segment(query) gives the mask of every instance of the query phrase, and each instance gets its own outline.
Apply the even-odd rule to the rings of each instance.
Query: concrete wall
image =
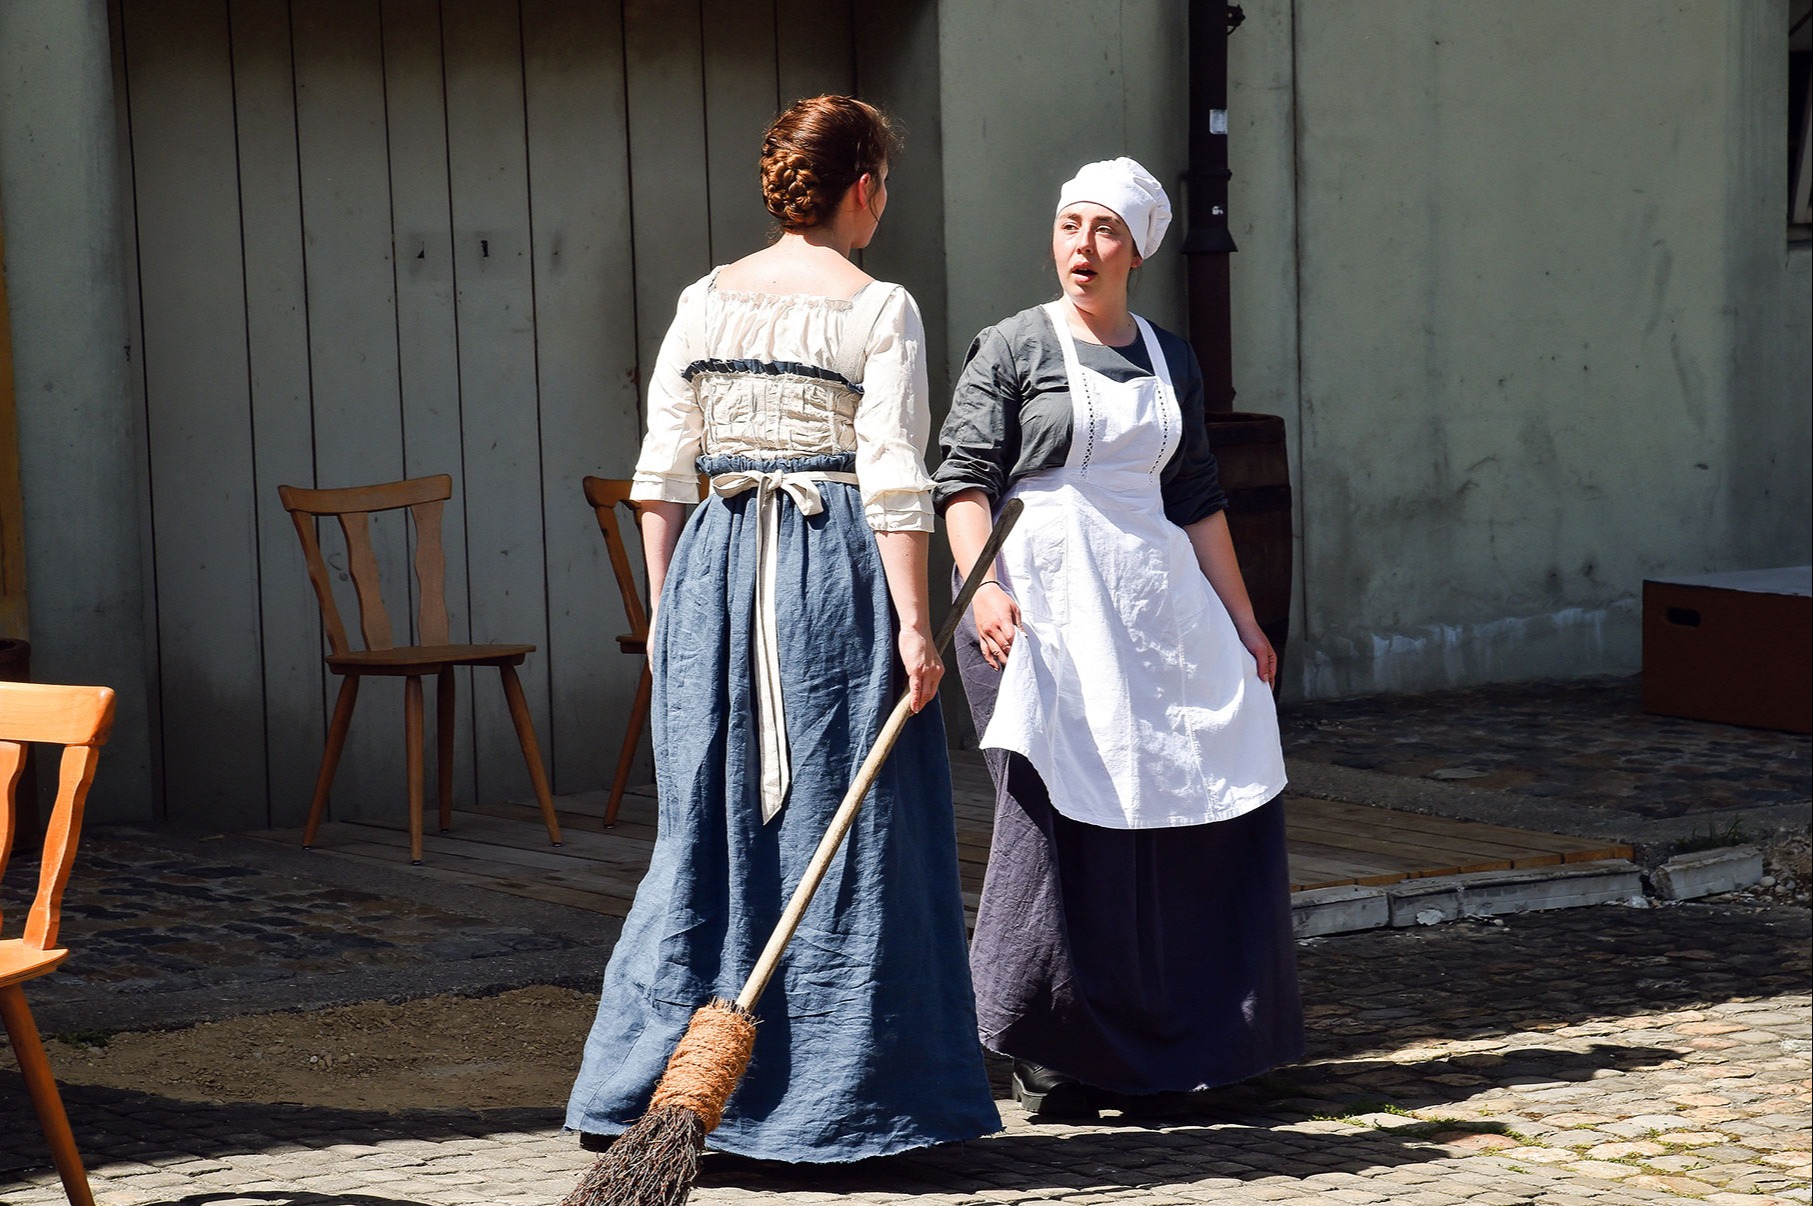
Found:
[[[1322,697],[1539,676],[1635,671],[1638,664],[1638,597],[1644,576],[1809,561],[1808,252],[1784,247],[1785,5],[1704,0],[1671,6],[1666,22],[1646,0],[1587,6],[1554,2],[1455,5],[1423,0],[1247,3],[1248,23],[1232,38],[1236,376],[1244,407],[1284,413],[1293,430],[1301,557],[1290,689]]]
[[[948,270],[948,331],[954,371],[975,334],[986,325],[1059,294],[1048,246],[1058,187],[1084,162],[1126,154],[1140,160],[1179,200],[1186,153],[1185,5],[1174,0],[1132,0],[1116,5],[1089,3],[1053,4],[1046,0],[947,0],[939,10],[944,163],[944,229]],[[1135,279],[1134,307],[1166,327],[1179,328],[1184,317],[1181,223]]]
[[[1637,669],[1640,584],[1645,576],[1809,561],[1809,251],[1785,247],[1786,0],[1445,3],[1441,0],[1252,0],[1231,42],[1235,373],[1240,408],[1285,416],[1297,491],[1297,589],[1286,691],[1314,697]],[[980,326],[1056,293],[1044,244],[1050,205],[1060,180],[1084,160],[1130,152],[1175,190],[1185,163],[1185,3],[1051,4],[1033,0],[968,0],[940,5],[948,335],[954,361]],[[1172,244],[1142,274],[1135,307],[1170,326],[1182,321],[1182,260]]]
[[[103,0],[9,0],[0,7],[0,203],[5,206],[7,284],[11,305],[34,677],[40,681],[107,684],[118,692],[118,718],[90,798],[90,815],[98,819],[147,820],[155,811],[140,525],[142,432],[129,398],[124,268],[120,249],[118,165],[107,13]],[[48,790],[55,775],[46,771],[39,781]]]

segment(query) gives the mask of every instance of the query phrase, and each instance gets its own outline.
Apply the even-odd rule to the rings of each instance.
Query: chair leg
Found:
[[[422,844],[424,797],[424,700],[421,676],[407,676],[405,685],[406,767],[411,855],[412,864],[420,865],[423,859]]]
[[[644,658],[634,701],[604,817],[604,827],[609,828],[614,826],[643,729],[648,718],[652,691],[652,675],[648,662]]]
[[[94,1206],[94,1201],[55,1081],[21,987],[17,984],[0,989],[0,1012],[22,1076],[25,1082],[67,1197],[72,1206]]]
[[[498,666],[506,699],[516,730],[539,807],[552,844],[558,846],[563,843],[528,706],[514,668],[507,664]]]
[[[449,668],[440,672],[437,681],[437,783],[439,810],[439,826],[442,834],[451,831],[453,784],[455,718],[456,703],[453,670]]]
[[[350,674],[343,676],[333,712],[319,769],[315,789],[302,840],[303,848],[312,847],[320,824],[324,817],[331,787],[348,732],[358,693],[360,676]]]

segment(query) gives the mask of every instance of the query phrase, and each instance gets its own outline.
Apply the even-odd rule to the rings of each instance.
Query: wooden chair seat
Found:
[[[408,646],[391,649],[352,651],[327,656],[327,665],[337,673],[354,673],[378,675],[414,675],[436,673],[453,666],[477,666],[518,665],[536,649],[536,645],[492,644]]]
[[[0,988],[21,983],[46,974],[66,959],[70,952],[66,947],[41,950],[27,946],[22,939],[0,940]]]
[[[404,677],[405,746],[411,861],[422,863],[424,720],[423,677],[437,678],[437,779],[440,829],[445,833],[451,828],[456,699],[453,667],[484,666],[496,668],[546,830],[553,845],[563,844],[527,701],[514,668],[537,648],[531,644],[453,644],[446,598],[446,563],[441,531],[442,512],[452,493],[452,477],[444,474],[403,481],[335,489],[278,488],[283,505],[293,517],[322,616],[329,647],[325,665],[341,679],[301,844],[311,848],[326,811],[334,774],[349,728],[361,679],[367,675]],[[405,509],[413,521],[416,538],[415,574],[419,600],[415,644],[396,646],[385,607],[370,530],[370,514]],[[348,568],[357,598],[364,650],[352,649],[335,601],[331,575],[318,541],[317,521],[327,516],[337,519],[345,538]]]
[[[623,654],[645,655],[647,651],[647,641],[645,637],[634,634],[622,634],[615,638]]]
[[[72,1206],[95,1206],[86,1175],[23,985],[56,969],[72,952],[58,944],[61,900],[73,868],[86,799],[95,774],[100,746],[106,742],[114,719],[115,697],[109,688],[0,682],[0,875],[5,873],[13,841],[13,808],[27,742],[63,745],[57,796],[43,843],[36,891],[19,938],[0,941],[0,1017],[66,1195]]]

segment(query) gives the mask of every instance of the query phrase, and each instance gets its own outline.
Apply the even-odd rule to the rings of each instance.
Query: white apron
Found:
[[[1010,652],[983,746],[1019,752],[1037,769],[1058,812],[1076,820],[1116,830],[1199,824],[1239,816],[1274,798],[1286,782],[1273,699],[1226,610],[1202,573],[1187,534],[1164,516],[1159,475],[1181,440],[1181,415],[1167,364],[1149,323],[1135,318],[1156,375],[1122,383],[1081,366],[1061,302],[1044,307],[1062,343],[1073,407],[1073,436],[1065,466],[1021,479],[1006,495],[1022,499],[1026,510],[1002,551],[997,574],[1020,605],[1023,626]]]

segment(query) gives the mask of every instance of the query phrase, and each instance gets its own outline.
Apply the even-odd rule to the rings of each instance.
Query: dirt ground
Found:
[[[55,1076],[62,1082],[156,1093],[181,1100],[286,1103],[325,1107],[389,1110],[453,1107],[563,1107],[597,1003],[593,995],[542,985],[487,998],[433,997],[397,1005],[370,1003],[308,1013],[270,1014],[202,1024],[179,1031],[45,1038]],[[10,1047],[0,1047],[0,1068],[14,1069]]]

